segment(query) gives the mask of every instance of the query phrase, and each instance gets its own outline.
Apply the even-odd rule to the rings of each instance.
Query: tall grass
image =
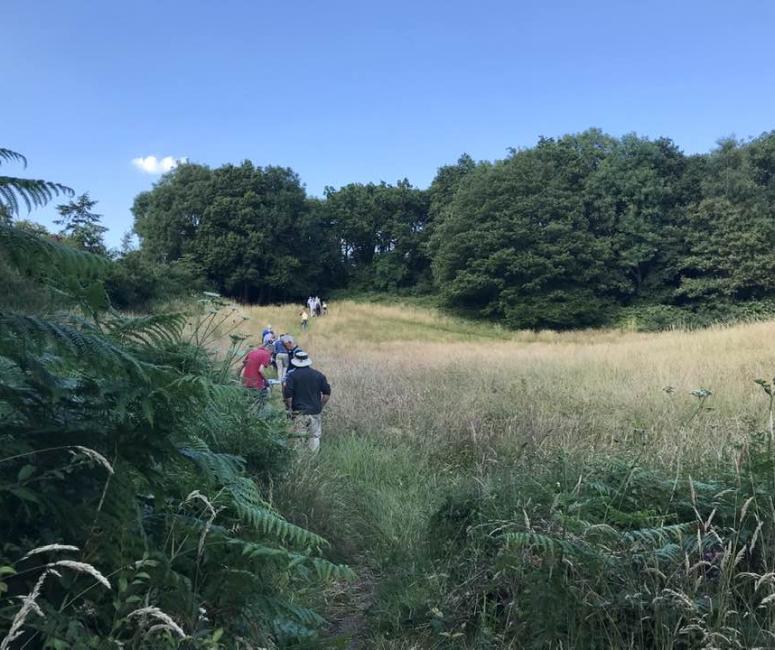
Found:
[[[309,332],[298,332],[294,306],[245,309],[247,331],[255,333],[268,322],[294,334],[331,381],[335,393],[325,417],[321,455],[295,467],[290,479],[274,496],[282,511],[332,538],[338,560],[354,562],[369,583],[341,593],[332,604],[332,615],[345,619],[355,610],[363,620],[354,633],[366,647],[579,648],[768,647],[772,645],[769,588],[775,557],[767,397],[755,379],[772,377],[775,357],[767,348],[775,323],[763,322],[686,332],[640,333],[617,330],[570,332],[506,332],[492,326],[459,322],[436,312],[408,306],[332,303],[329,316],[312,320]]]
[[[760,390],[753,380],[773,374],[775,355],[766,345],[775,333],[775,321],[714,328],[690,332],[636,333],[613,330],[560,333],[548,332],[507,333],[488,325],[461,323],[433,311],[410,307],[333,303],[328,316],[313,320],[307,333],[297,330],[294,306],[246,309],[246,332],[255,334],[268,322],[278,330],[294,332],[315,362],[333,381],[335,393],[328,416],[329,436],[350,432],[407,439],[436,448],[458,447],[480,457],[501,448],[510,455],[522,447],[569,450],[589,457],[604,451],[631,450],[640,446],[648,459],[673,467],[689,462],[713,462],[723,457],[725,450],[764,424]],[[698,413],[699,400],[693,392],[703,387],[711,392]]]

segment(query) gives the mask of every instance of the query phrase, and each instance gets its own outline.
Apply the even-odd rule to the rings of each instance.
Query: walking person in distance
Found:
[[[294,433],[306,437],[308,449],[316,452],[319,448],[322,431],[322,411],[331,396],[331,388],[324,374],[311,367],[312,361],[304,350],[297,350],[291,362],[294,371],[288,373],[283,388],[283,396],[294,423]]]

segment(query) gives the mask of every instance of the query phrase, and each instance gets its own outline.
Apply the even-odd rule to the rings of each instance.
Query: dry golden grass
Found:
[[[775,334],[775,321],[687,332],[678,331],[650,334],[617,331],[541,332],[508,332],[492,326],[455,320],[428,309],[342,302],[331,304],[328,316],[310,321],[310,330],[302,333],[297,322],[301,306],[256,307],[242,310],[247,318],[242,329],[256,340],[266,323],[272,323],[276,332],[292,332],[331,381],[335,393],[327,416],[326,437],[349,432],[427,442],[442,450],[456,450],[486,461],[528,446],[555,446],[583,453],[637,449],[650,458],[669,464],[711,460],[766,422],[766,402],[754,379],[775,374],[775,352],[768,347]],[[713,392],[704,410],[696,414],[700,401],[690,392],[702,386]]]

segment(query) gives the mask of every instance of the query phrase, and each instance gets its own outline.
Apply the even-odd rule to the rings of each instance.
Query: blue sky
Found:
[[[68,0],[4,0],[0,5],[3,100],[0,104],[1,145],[22,152],[29,158],[28,170],[7,166],[5,172],[57,180],[97,198],[113,246],[130,227],[132,198],[159,178],[132,165],[137,157],[181,157],[215,166],[250,158],[258,165],[279,164],[296,169],[311,194],[320,195],[325,186],[406,178],[425,188],[439,167],[467,152],[477,159],[503,158],[508,147],[532,146],[540,135],[552,136],[596,126],[616,135],[634,131],[645,136],[670,136],[687,152],[708,151],[719,137],[734,134],[743,137],[775,129],[775,3],[763,0],[582,1],[392,1],[134,0],[127,2]],[[50,225],[54,206],[35,211],[30,218]]]

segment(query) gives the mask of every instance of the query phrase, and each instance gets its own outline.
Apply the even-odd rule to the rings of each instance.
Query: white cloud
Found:
[[[132,159],[132,164],[138,169],[146,173],[155,174],[159,174],[167,172],[178,166],[179,164],[187,162],[187,157],[176,158],[169,155],[158,159],[156,156],[150,155],[145,157],[140,157]]]

